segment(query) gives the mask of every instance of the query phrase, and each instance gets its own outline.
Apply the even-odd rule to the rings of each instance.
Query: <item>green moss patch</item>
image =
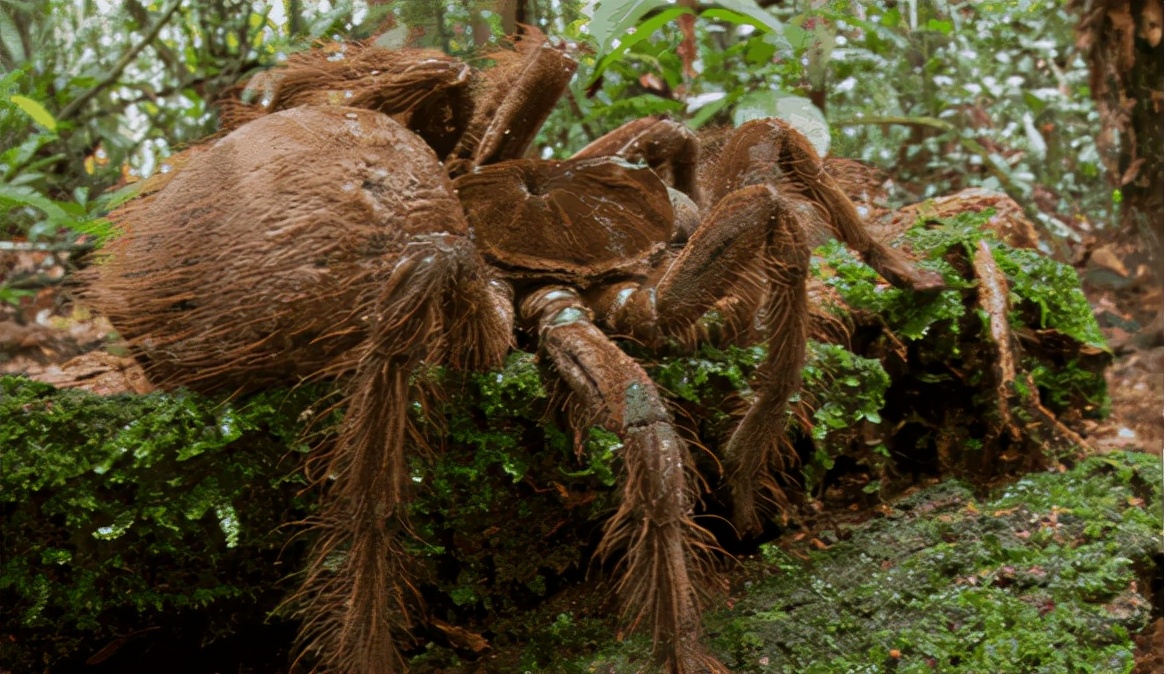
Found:
[[[732,608],[709,612],[706,625],[715,650],[734,671],[809,674],[931,672],[1018,674],[1117,673],[1133,671],[1133,638],[1161,609],[1150,601],[1152,572],[1162,555],[1162,465],[1159,457],[1125,452],[1090,458],[1068,472],[1032,474],[982,500],[964,483],[952,480],[920,491],[884,510],[885,514],[863,524],[845,527],[827,551],[768,546],[740,572],[746,587],[733,595]],[[543,661],[541,671],[631,673],[644,666],[647,645],[637,638],[625,644],[600,646],[598,655],[567,663]],[[553,628],[541,638],[556,639]]]
[[[206,643],[228,634],[243,624],[261,624],[287,588],[280,581],[293,570],[279,564],[281,552],[290,541],[286,524],[302,519],[309,506],[296,495],[303,486],[299,470],[305,446],[298,417],[322,392],[305,390],[261,394],[234,406],[184,393],[103,397],[8,377],[0,379],[0,504],[4,524],[0,574],[0,628],[7,640],[4,665],[14,671],[40,671],[50,664],[71,658],[92,659],[102,648],[140,629],[181,630],[197,624]]]

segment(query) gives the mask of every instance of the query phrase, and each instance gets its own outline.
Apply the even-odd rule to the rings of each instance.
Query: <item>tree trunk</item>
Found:
[[[1091,87],[1103,123],[1098,143],[1114,188],[1121,191],[1120,226],[1112,235],[1127,257],[1127,266],[1148,265],[1160,283],[1163,258],[1163,81],[1162,6],[1160,0],[1081,0],[1077,5],[1082,15],[1077,28],[1079,46],[1087,57],[1091,70]]]

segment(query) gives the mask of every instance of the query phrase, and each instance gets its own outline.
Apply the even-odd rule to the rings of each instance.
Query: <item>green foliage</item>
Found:
[[[858,465],[865,467],[876,482],[882,477],[890,456],[886,447],[881,445],[871,447],[858,440],[864,424],[880,424],[882,420],[880,413],[885,403],[884,396],[892,381],[878,360],[859,356],[841,346],[810,341],[808,345],[807,361],[803,369],[803,389],[813,408],[813,427],[810,434],[814,442],[814,453],[803,463],[802,470],[806,489],[811,490],[821,485],[827,472],[834,467],[836,458],[843,455],[852,456]]]
[[[890,379],[878,360],[859,356],[841,346],[810,340],[807,345],[806,361],[802,370],[803,388],[792,400],[790,414],[800,407],[809,411],[812,421],[809,433],[814,449],[801,468],[807,490],[818,487],[839,456],[847,455],[880,476],[889,456],[885,447],[855,447],[863,423],[878,424]],[[727,401],[751,398],[750,377],[766,357],[766,348],[762,345],[745,348],[731,346],[721,350],[705,343],[695,355],[666,359],[650,371],[653,380],[673,399],[695,404],[700,415],[715,425],[731,423]],[[788,432],[798,434],[797,424],[791,424]]]
[[[829,134],[816,143],[820,151],[833,144],[835,154],[859,158],[892,170],[897,182],[918,198],[953,192],[968,185],[1003,191],[1026,206],[1029,216],[1055,237],[1073,236],[1061,220],[1078,214],[1103,225],[1114,213],[1107,191],[1094,189],[1103,166],[1095,141],[1097,115],[1088,89],[1088,69],[1073,49],[1075,16],[1061,3],[1050,0],[952,5],[925,1],[894,8],[869,2],[782,3],[761,11],[752,3],[724,3],[701,12],[695,24],[697,54],[690,74],[677,51],[684,39],[676,18],[693,10],[650,0],[600,0],[589,34],[570,33],[571,40],[594,40],[601,59],[584,59],[584,67],[603,84],[592,98],[575,88],[577,112],[554,115],[544,137],[558,157],[580,145],[568,141],[595,135],[632,118],[667,111],[687,118],[692,126],[738,123],[760,114],[783,117],[810,136]],[[644,94],[644,77],[662,83],[667,91]],[[1038,193],[1044,198],[1040,210],[1031,204]],[[683,112],[666,105],[683,100]]]
[[[985,3],[955,6],[924,2],[894,8],[868,7],[865,19],[851,16],[845,4],[836,2],[807,13],[818,18],[819,39],[835,40],[828,64],[829,111],[839,151],[895,168],[896,179],[911,184],[924,197],[947,193],[969,184],[1007,192],[1021,203],[1030,203],[1035,191],[1043,190],[1052,197],[1055,211],[1065,214],[1085,213],[1092,220],[1104,222],[1111,212],[1103,193],[1092,186],[1102,167],[1094,140],[1096,114],[1088,92],[1088,68],[1074,51],[1073,27],[1077,18],[1060,2]],[[1028,214],[1060,237],[1068,235],[1067,229],[1048,214],[1032,208]],[[902,126],[875,126],[882,119]]]
[[[880,278],[842,245],[834,241],[820,248],[813,267],[846,305],[834,311],[857,311],[875,315],[893,334],[910,342],[926,341],[928,357],[958,361],[975,355],[965,352],[971,343],[988,339],[986,322],[976,319],[979,311],[974,302],[976,281],[968,263],[980,242],[986,242],[1010,287],[1010,322],[1016,331],[1055,331],[1078,345],[1078,353],[1089,352],[1103,357],[1109,351],[1074,269],[1033,250],[1012,248],[999,241],[987,227],[992,211],[965,213],[944,221],[915,227],[903,236],[903,245],[927,255],[921,266],[940,272],[949,288],[928,300],[883,284]],[[1033,374],[1044,402],[1059,411],[1078,405],[1097,415],[1103,413],[1108,401],[1104,379],[1095,362],[1086,363],[1084,357],[1035,351],[1021,364]]]
[[[589,674],[592,670],[583,663],[571,663],[565,661],[563,654],[585,652],[610,639],[611,627],[609,622],[602,619],[579,617],[570,612],[556,614],[548,625],[532,625],[533,638],[526,642],[520,659],[518,671],[542,672],[553,671],[565,674]]]
[[[1153,565],[1162,553],[1162,465],[1159,457],[1137,453],[1092,457],[1067,473],[1034,474],[1006,488],[995,497],[980,500],[961,482],[945,482],[895,504],[885,517],[847,528],[827,551],[810,550],[806,562],[775,545],[763,546],[762,559],[752,563],[746,587],[728,608],[708,613],[705,625],[722,660],[737,672],[823,673],[880,671],[1024,674],[1078,672],[1131,672],[1135,635],[1156,615],[1147,598],[1130,590],[1135,582],[1142,593],[1150,591]],[[564,665],[564,671],[634,672],[646,648],[642,639],[600,646],[600,654]]]
[[[80,647],[116,637],[137,618],[164,624],[203,612],[219,620],[206,638],[227,634],[242,621],[263,620],[263,605],[278,597],[282,571],[273,565],[287,539],[280,526],[303,517],[307,505],[298,499],[300,456],[307,449],[299,437],[299,415],[321,392],[309,389],[261,394],[241,404],[218,403],[185,393],[100,397],[5,376],[0,383],[0,503],[5,522],[0,579],[6,634],[15,635],[26,658],[42,652],[44,661],[23,664],[38,669]]]
[[[598,3],[587,30],[599,46],[599,59],[592,75],[593,79],[600,77],[606,69],[636,44],[650,38],[655,31],[663,28],[681,16],[697,14],[692,8],[674,5],[665,0],[604,0]],[[772,34],[782,34],[783,26],[775,17],[758,6],[754,0],[721,0],[714,3],[717,7],[704,10],[698,14],[702,19],[721,21],[738,25],[747,25]]]
[[[433,381],[443,393],[429,414],[417,418],[437,453],[433,456],[418,457],[414,464],[414,481],[421,486],[412,512],[421,539],[414,551],[429,557],[426,580],[453,603],[446,618],[452,622],[480,610],[505,616],[561,587],[566,575],[579,572],[586,564],[582,542],[592,534],[601,514],[611,507],[621,445],[617,436],[597,429],[578,440],[578,451],[566,420],[549,408],[550,397],[544,385],[545,376],[531,353],[513,352],[500,371],[484,373],[435,372]]]
[[[952,246],[963,243],[962,235],[972,242],[983,236],[976,228],[965,229],[961,227],[956,231],[944,228],[941,235],[949,237],[930,246],[921,246],[935,256],[920,263],[919,267],[940,273],[948,287],[933,298],[922,298],[911,292],[887,286],[875,271],[860,261],[855,254],[838,241],[831,241],[817,251],[818,255],[813,262],[815,274],[826,279],[827,284],[835,290],[850,309],[879,315],[895,335],[910,340],[921,340],[934,331],[952,331],[958,329],[958,322],[966,313],[964,294],[973,284],[941,256]]]
[[[653,380],[671,396],[686,401],[714,407],[718,401],[712,397],[719,391],[748,392],[748,378],[764,360],[766,352],[762,345],[745,348],[730,346],[722,350],[705,343],[694,356],[676,358],[660,364],[652,372]]]

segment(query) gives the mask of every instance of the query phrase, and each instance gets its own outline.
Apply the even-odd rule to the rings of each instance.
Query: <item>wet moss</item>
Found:
[[[90,659],[136,630],[201,631],[196,640],[214,641],[245,625],[260,625],[286,590],[281,555],[295,556],[299,544],[289,541],[285,524],[304,518],[311,502],[300,497],[299,463],[307,447],[298,416],[322,394],[317,389],[267,393],[230,405],[186,393],[101,397],[5,376],[0,381],[0,512],[4,523],[0,573],[0,629],[6,637],[5,666],[13,671],[41,671],[53,663]]]
[[[1158,457],[1133,452],[1092,457],[1071,470],[1030,475],[982,499],[964,482],[950,481],[919,491],[887,508],[881,517],[842,529],[842,538],[825,551],[767,544],[739,575],[746,579],[727,607],[706,614],[707,627],[715,650],[734,671],[806,673],[873,672],[1117,673],[1133,671],[1133,637],[1162,610],[1150,602],[1151,579],[1138,572],[1160,562],[1162,551],[1162,464]],[[542,671],[635,672],[645,663],[646,643],[635,640],[625,644],[603,643],[593,655],[565,663],[545,662]]]

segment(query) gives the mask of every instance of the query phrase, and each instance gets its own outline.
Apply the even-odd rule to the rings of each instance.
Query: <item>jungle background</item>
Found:
[[[795,483],[802,504],[758,541],[737,544],[730,593],[708,617],[714,648],[739,671],[1161,672],[1162,614],[1162,8],[1158,0],[899,0],[678,0],[396,0],[392,2],[204,0],[0,0],[0,373],[0,433],[2,531],[0,668],[10,672],[189,671],[285,672],[294,626],[277,611],[302,550],[291,525],[312,508],[297,465],[309,446],[300,415],[329,392],[300,388],[229,402],[155,391],[131,368],[110,324],[71,300],[69,278],[113,232],[102,218],[172,154],[215,132],[215,101],[240,94],[239,82],[325,40],[374,40],[383,47],[429,46],[479,63],[521,25],[534,26],[572,50],[580,71],[536,143],[540,157],[562,158],[626,120],[668,114],[700,131],[767,115],[786,118],[832,156],[853,158],[865,214],[934,259],[955,288],[925,308],[889,295],[838,246],[820,248],[815,271],[839,298],[850,336],[812,343],[805,376],[814,406]],[[471,458],[440,459],[421,507],[433,516],[418,526],[430,614],[411,653],[415,671],[638,671],[644,644],[618,634],[604,601],[603,572],[586,561],[618,472],[617,439],[593,432],[580,458],[548,409],[535,357],[518,352],[500,374],[456,381],[447,432]],[[1020,378],[1040,390],[1036,404],[1014,394],[1015,419],[968,432],[997,400],[976,374],[1001,356],[979,329],[991,312],[976,305],[974,251],[986,240],[1013,292]],[[759,357],[747,350],[660,361],[653,371],[702,439],[724,429],[726,406]],[[929,413],[919,401],[955,387],[968,390]],[[537,544],[506,531],[509,522],[537,533]],[[1055,414],[1042,428],[1029,415]]]

